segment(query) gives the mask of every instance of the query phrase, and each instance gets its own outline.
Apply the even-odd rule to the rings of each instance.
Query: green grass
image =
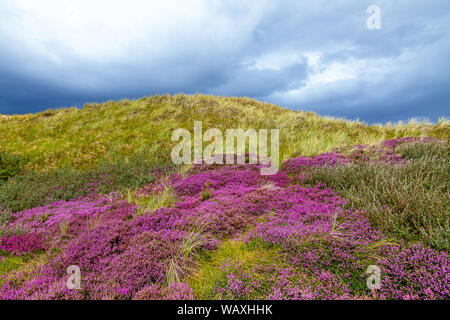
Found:
[[[220,246],[217,250],[210,252],[206,252],[198,258],[198,267],[186,280],[189,285],[195,292],[196,298],[201,299],[215,299],[214,287],[222,280],[224,274],[221,268],[222,265],[229,260],[237,260],[243,265],[251,266],[255,264],[267,263],[266,264],[274,263],[279,260],[278,252],[261,245],[248,245],[238,241],[226,240]]]
[[[123,197],[127,202],[135,204],[138,208],[137,209],[137,215],[149,214],[155,210],[163,207],[170,208],[178,201],[178,197],[170,185],[165,185],[161,192],[154,192],[148,195],[137,192],[130,189],[123,193]]]
[[[200,221],[195,221],[193,225],[190,229],[184,236],[178,251],[173,258],[168,261],[166,265],[166,284],[170,285],[181,281],[182,274],[188,274],[192,273],[198,263],[199,253],[204,242],[204,238],[202,237],[202,233],[206,225],[199,222]]]
[[[126,190],[135,189],[151,183],[155,180],[155,169],[165,170],[170,173],[171,163],[164,159],[148,159],[145,154],[131,156],[127,159],[118,159],[113,162],[102,161],[93,167],[82,170],[74,168],[63,168],[48,172],[28,171],[10,178],[7,182],[0,183],[0,205],[4,208],[16,212],[50,203],[59,200],[68,200],[82,196],[86,196],[93,192],[105,194],[115,191],[125,192]],[[153,205],[162,204],[160,202]]]
[[[450,149],[448,143],[415,143],[399,146],[396,151],[410,161],[404,164],[397,165],[378,163],[362,163],[332,167],[317,168],[312,171],[305,183],[313,184],[322,182],[347,198],[351,200],[350,206],[356,209],[364,209],[372,223],[390,235],[409,241],[419,241],[436,249],[449,250],[450,228],[449,224],[450,218]]]
[[[44,252],[27,253],[26,255],[20,256],[7,255],[4,259],[0,261],[0,287],[3,281],[7,279],[16,279],[16,273],[22,273],[22,277],[23,276],[27,278],[34,276],[37,268],[47,262],[49,256],[54,256],[59,252],[59,248],[54,248],[54,249]]]
[[[0,260],[0,276],[4,274],[8,273],[20,267],[20,266],[24,266],[30,258],[29,256],[8,256],[3,258],[3,260]]]
[[[234,98],[197,95],[164,95],[133,100],[111,101],[99,104],[88,104],[82,109],[66,108],[25,115],[0,116],[0,150],[9,154],[15,154],[27,160],[26,169],[42,170],[47,171],[65,167],[78,168],[89,168],[102,161],[110,162],[125,158],[137,153],[145,152],[150,160],[157,155],[170,155],[170,150],[176,144],[170,140],[173,129],[186,128],[192,132],[194,120],[203,120],[203,129],[217,128],[223,131],[228,128],[280,129],[280,161],[296,155],[313,155],[331,150],[336,147],[349,146],[360,143],[372,144],[382,140],[399,137],[424,135],[447,139],[450,131],[449,121],[443,120],[436,124],[420,123],[416,122],[369,126],[360,122],[319,116],[311,112],[293,111],[270,104],[246,98]]]

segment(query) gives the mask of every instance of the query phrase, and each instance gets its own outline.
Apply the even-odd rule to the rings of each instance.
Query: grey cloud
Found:
[[[151,42],[140,41],[132,44],[124,57],[102,61],[80,57],[60,43],[45,43],[50,52],[56,52],[61,60],[57,63],[36,54],[31,47],[24,45],[20,38],[14,38],[5,27],[0,34],[0,113],[24,113],[62,106],[81,105],[85,102],[124,98],[131,98],[160,93],[201,93],[255,97],[295,109],[300,108],[330,115],[361,119],[368,122],[381,122],[403,120],[415,117],[426,117],[434,121],[443,116],[449,116],[450,91],[450,77],[447,72],[450,68],[450,38],[447,31],[450,27],[450,3],[446,1],[316,1],[309,3],[294,1],[271,2],[255,19],[255,23],[241,24],[249,29],[236,30],[232,29],[252,13],[251,2],[211,2],[210,12],[220,18],[229,21],[230,29],[223,34],[224,43],[216,42],[206,30],[190,34],[188,26],[179,26],[169,39],[164,51],[150,54]],[[373,82],[371,70],[360,70],[355,78],[319,84],[300,95],[289,95],[290,90],[305,88],[309,75],[314,71],[307,63],[306,56],[307,52],[319,52],[322,70],[334,63],[347,64],[354,60],[383,61],[394,61],[393,70],[384,70],[386,65],[380,65],[379,79]],[[273,68],[256,68],[252,63],[269,53],[295,52],[301,59]],[[380,5],[382,12],[382,30],[368,30],[366,26],[366,8],[372,4]]]

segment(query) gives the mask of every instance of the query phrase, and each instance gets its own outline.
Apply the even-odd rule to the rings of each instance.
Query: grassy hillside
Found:
[[[411,122],[407,124],[367,125],[361,123],[319,116],[314,113],[288,110],[274,105],[246,98],[233,98],[196,95],[177,95],[173,96],[163,95],[133,100],[111,101],[100,104],[88,104],[82,109],[66,108],[25,115],[0,116],[0,152],[10,156],[20,156],[26,163],[25,169],[44,171],[65,167],[78,168],[88,168],[101,161],[111,161],[144,153],[150,157],[169,157],[172,144],[170,140],[171,132],[177,128],[186,128],[192,132],[194,120],[203,120],[203,128],[217,128],[223,130],[230,128],[276,128],[280,129],[280,151],[281,161],[297,155],[311,156],[337,148],[359,144],[373,144],[385,139],[424,135],[447,139],[450,132],[450,123],[444,120],[435,125],[423,123]]]
[[[0,299],[353,299],[450,299],[450,284],[446,279],[450,262],[448,256],[450,233],[450,125],[446,119],[434,124],[411,122],[407,124],[369,125],[289,110],[245,98],[176,95],[84,106],[81,110],[71,108],[26,115],[0,116]],[[194,120],[203,120],[203,129],[212,128],[280,128],[281,171],[271,176],[262,176],[257,165],[214,165],[174,166],[170,159],[172,129],[183,128],[193,131]],[[81,269],[81,288],[74,290],[67,287],[67,266],[74,265]],[[368,287],[368,266],[377,266],[382,274],[377,288]]]

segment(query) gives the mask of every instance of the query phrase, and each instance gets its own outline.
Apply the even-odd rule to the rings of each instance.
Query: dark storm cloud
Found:
[[[190,3],[176,14],[162,6],[160,13],[146,19],[146,13],[156,8],[142,8],[143,13],[127,14],[127,8],[104,13],[104,22],[101,9],[91,21],[83,15],[91,5],[81,6],[82,28],[63,26],[65,7],[41,6],[39,12],[27,5],[7,1],[0,6],[0,114],[23,113],[64,106],[82,105],[86,103],[164,93],[199,93],[253,97],[295,109],[311,110],[323,114],[375,122],[406,120],[410,118],[428,118],[433,121],[443,116],[449,117],[450,77],[447,72],[450,68],[450,3],[446,1],[316,1],[307,3],[296,1],[242,1],[193,3],[196,7],[189,12]],[[381,7],[382,29],[370,30],[366,27],[367,7],[373,4]],[[119,18],[110,23],[109,15],[117,14]],[[121,27],[115,26],[123,20]]]

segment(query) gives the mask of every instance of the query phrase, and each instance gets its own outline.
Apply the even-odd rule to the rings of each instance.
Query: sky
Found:
[[[82,106],[86,103],[149,96],[157,94],[196,93],[231,96],[247,96],[295,110],[313,111],[320,114],[359,120],[369,123],[407,121],[411,118],[434,121],[450,115],[450,0],[417,1],[413,0],[296,1],[282,0],[185,0],[143,1],[87,0],[70,1],[0,0],[0,114],[20,114],[61,107]]]

